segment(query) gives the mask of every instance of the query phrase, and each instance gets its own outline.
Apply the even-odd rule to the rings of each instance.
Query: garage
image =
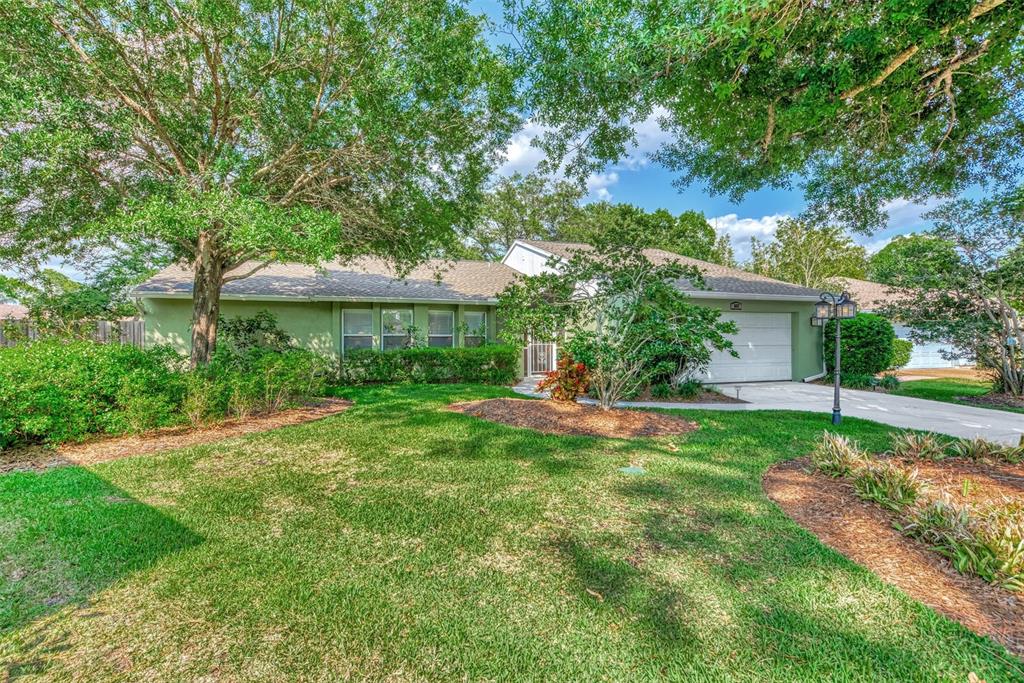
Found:
[[[767,381],[788,381],[792,379],[792,334],[791,313],[724,312],[721,319],[734,321],[739,329],[737,334],[731,337],[735,351],[740,355],[737,359],[727,352],[713,352],[711,362],[701,380],[711,383]]]

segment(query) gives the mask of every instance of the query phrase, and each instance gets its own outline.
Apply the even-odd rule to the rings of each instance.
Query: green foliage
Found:
[[[1024,446],[1011,446],[989,441],[978,437],[973,439],[964,439],[954,442],[949,449],[952,456],[972,461],[981,461],[985,462],[1000,461],[1012,464],[1018,464],[1024,461]]]
[[[887,225],[887,202],[949,195],[978,182],[1011,183],[1018,178],[1024,132],[1018,124],[1020,87],[1024,74],[1018,46],[1024,8],[1009,2],[877,2],[799,5],[746,1],[718,3],[684,0],[667,6],[605,0],[566,2],[505,2],[525,63],[531,67],[528,104],[535,121],[550,132],[540,141],[554,168],[563,165],[582,175],[623,156],[634,139],[637,122],[655,117],[672,136],[655,155],[660,163],[680,173],[679,185],[697,182],[736,201],[753,190],[801,183],[812,214],[867,232]]]
[[[703,389],[703,385],[697,379],[687,379],[676,383],[673,389],[674,393],[681,398],[686,399],[692,399],[697,397]]]
[[[875,375],[888,369],[891,365],[895,334],[892,324],[884,317],[874,314],[860,313],[854,318],[841,321],[841,375]],[[827,322],[824,333],[826,366],[830,374],[834,369],[835,335],[835,320]]]
[[[631,204],[615,204],[608,202],[594,202],[583,206],[575,217],[564,225],[559,234],[559,240],[589,243],[601,240],[602,236],[616,231],[634,235],[637,241],[649,247],[661,249],[687,257],[725,265],[736,265],[732,248],[727,235],[718,236],[702,212],[688,210],[676,215],[664,209],[658,209],[650,212]]]
[[[808,221],[788,219],[781,222],[771,242],[762,243],[753,238],[751,245],[751,262],[748,268],[758,274],[807,287],[826,288],[833,279],[847,277],[864,279],[867,264],[865,248],[855,244],[841,228],[832,226],[818,227]]]
[[[913,461],[917,460],[940,461],[948,457],[948,441],[932,433],[923,434],[915,432],[906,431],[893,435],[891,442],[890,452],[893,456],[903,459]]]
[[[176,407],[182,399],[185,388],[177,366],[177,357],[166,349],[142,350],[129,346],[96,344],[92,342],[47,340],[8,348],[0,348],[0,447],[29,442],[57,443],[82,440],[94,434],[136,431],[174,423]]]
[[[891,286],[914,288],[924,286],[945,279],[960,266],[960,258],[953,243],[929,234],[899,235],[871,257],[868,268],[868,279]]]
[[[473,348],[410,348],[384,352],[368,349],[348,352],[340,365],[339,380],[341,384],[412,383],[436,384],[469,382],[483,384],[507,385],[516,381],[519,372],[520,352],[515,346],[487,345]]]
[[[5,131],[0,164],[0,264],[39,262],[49,255],[75,255],[136,239],[161,246],[174,261],[200,265],[192,361],[206,363],[215,343],[215,304],[226,281],[246,276],[259,262],[294,261],[316,264],[334,257],[373,253],[408,265],[451,243],[476,212],[481,188],[516,123],[513,70],[484,40],[482,20],[452,0],[290,3],[190,2],[169,6],[101,0],[89,3],[4,3],[0,11],[9,38],[0,45],[0,126]]]
[[[960,573],[977,576],[990,583],[1015,591],[1024,591],[1024,507],[1017,503],[992,506],[979,512],[966,505],[960,505],[944,497],[932,499],[910,511],[901,531],[908,536],[919,539],[948,559]]]
[[[810,454],[811,462],[815,469],[827,475],[835,477],[848,476],[864,464],[868,456],[857,443],[844,436],[830,432],[826,432]]]
[[[904,467],[890,461],[868,461],[852,472],[851,478],[855,490],[861,498],[872,500],[889,509],[899,511],[914,504],[923,491],[916,469]]]
[[[262,310],[249,317],[238,316],[232,319],[221,318],[219,325],[221,345],[235,353],[243,353],[260,349],[281,352],[293,347],[293,341],[287,333],[279,327],[276,316],[266,310]]]
[[[588,370],[584,363],[575,361],[569,353],[563,353],[557,363],[556,370],[549,372],[537,386],[537,391],[550,391],[551,398],[556,401],[567,402],[574,402],[581,396],[585,395],[589,388],[590,380]]]
[[[861,373],[846,372],[844,371],[841,377],[841,386],[846,388],[862,390],[872,390],[878,385],[879,381],[874,375]],[[828,375],[828,381],[834,381],[834,376]]]
[[[667,382],[658,382],[651,384],[650,389],[651,397],[655,399],[667,399],[671,397],[673,393],[671,385]]]
[[[889,369],[899,369],[904,367],[910,363],[913,349],[913,342],[906,339],[894,338]]]
[[[877,380],[877,386],[884,391],[889,392],[898,390],[902,384],[900,380],[895,374],[887,373]]]

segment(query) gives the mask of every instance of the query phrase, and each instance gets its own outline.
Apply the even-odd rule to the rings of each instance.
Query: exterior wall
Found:
[[[444,310],[455,312],[456,346],[463,346],[461,327],[467,311],[487,311],[487,338],[490,343],[496,340],[496,307],[492,305],[475,305],[384,303],[245,301],[223,300],[220,312],[224,318],[249,317],[264,309],[275,315],[281,328],[298,341],[300,346],[331,356],[340,356],[342,347],[341,330],[343,311],[347,309],[372,309],[374,347],[381,348],[381,310],[385,308],[411,308],[414,313],[414,325],[425,333],[428,326],[428,312],[432,310]],[[182,353],[189,351],[192,304],[191,299],[147,298],[142,301],[146,323],[146,347],[167,343]]]
[[[525,275],[534,275],[557,271],[546,264],[550,256],[544,252],[520,243],[515,243],[503,259],[502,263]]]
[[[799,381],[823,373],[822,328],[814,327],[810,322],[815,304],[808,302],[802,302],[746,300],[739,298],[732,301],[717,299],[700,299],[694,295],[693,301],[698,304],[724,311],[729,311],[731,302],[739,303],[741,312],[786,313],[791,314],[792,328],[792,380]]]

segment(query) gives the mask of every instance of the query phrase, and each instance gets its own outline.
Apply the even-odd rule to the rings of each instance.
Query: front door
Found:
[[[555,370],[556,366],[556,362],[557,348],[555,343],[545,343],[529,342],[524,351],[524,367],[527,376],[533,376],[540,375]]]

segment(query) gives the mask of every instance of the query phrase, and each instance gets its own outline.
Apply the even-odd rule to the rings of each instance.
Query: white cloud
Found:
[[[763,241],[772,239],[781,221],[791,217],[787,214],[776,214],[754,218],[740,218],[736,212],[717,217],[709,218],[709,222],[715,229],[717,233],[726,235],[730,238],[737,260],[741,262],[749,259],[751,254],[750,240],[755,237]]]
[[[935,198],[922,203],[917,203],[902,199],[892,200],[883,205],[882,209],[888,214],[889,218],[887,227],[902,232],[907,232],[922,228],[926,222],[922,215],[936,207],[941,203],[941,199]]]
[[[507,176],[517,173],[528,174],[534,171],[545,157],[545,153],[538,147],[534,146],[533,142],[544,134],[548,129],[529,120],[521,130],[512,138],[505,150],[505,161],[497,170],[498,175]]]
[[[587,191],[590,197],[600,201],[609,201],[613,198],[608,188],[618,183],[619,177],[618,172],[610,171],[612,172],[598,173],[593,174],[587,178],[585,183]]]

